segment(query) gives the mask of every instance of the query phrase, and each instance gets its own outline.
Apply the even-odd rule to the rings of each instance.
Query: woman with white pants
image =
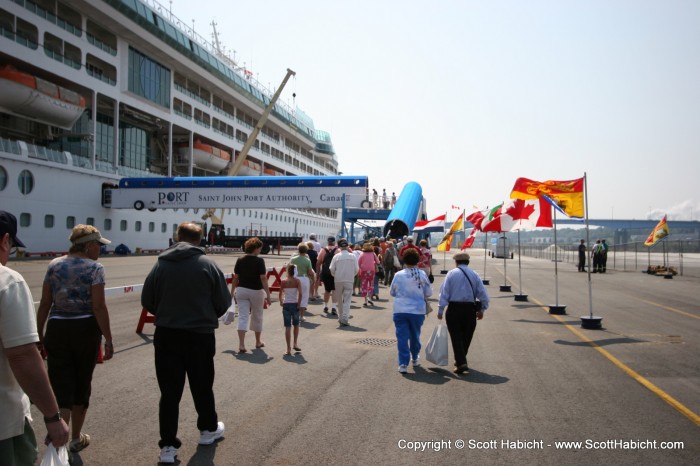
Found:
[[[245,345],[245,335],[249,328],[255,333],[256,348],[261,348],[265,346],[261,338],[261,334],[263,327],[263,310],[266,305],[270,305],[270,292],[266,278],[267,271],[264,260],[259,257],[263,244],[259,237],[248,238],[244,245],[244,251],[246,255],[238,259],[234,267],[234,274],[232,282],[232,291],[238,304],[239,312],[238,332],[239,342],[239,353],[247,352]]]

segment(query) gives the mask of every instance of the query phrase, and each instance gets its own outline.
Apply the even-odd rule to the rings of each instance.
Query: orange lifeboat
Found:
[[[193,164],[197,167],[217,172],[224,169],[231,160],[231,156],[230,152],[208,144],[203,143],[199,140],[195,140],[192,148],[193,160]],[[185,160],[189,160],[189,144],[185,144],[178,147],[178,155],[182,156]]]
[[[85,100],[80,94],[28,73],[22,72],[7,64],[0,67],[0,109],[18,115],[51,125],[70,130],[78,119],[79,119],[86,107]]]
[[[262,171],[262,167],[260,163],[255,162],[247,158],[243,163],[239,172],[239,175],[244,176],[257,176],[261,175]]]
[[[266,168],[262,171],[265,175],[274,176],[281,176],[281,173],[278,171],[272,168]]]

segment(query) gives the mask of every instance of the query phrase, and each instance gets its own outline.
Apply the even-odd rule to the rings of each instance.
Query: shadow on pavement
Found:
[[[256,364],[265,364],[269,362],[275,358],[268,356],[266,352],[262,349],[256,349],[253,351],[249,350],[245,353],[237,352],[233,350],[228,350],[221,352],[233,355],[237,360],[248,362]]]
[[[646,343],[649,341],[635,339],[631,338],[613,338],[605,340],[592,340],[591,342],[583,341],[578,341],[574,342],[562,340],[555,340],[554,343],[567,346],[580,346],[584,347],[588,346],[592,347],[591,343],[601,347],[616,344],[644,343]]]
[[[190,459],[187,463],[187,466],[214,466],[214,459],[219,441],[211,445],[198,445],[197,449],[195,453]],[[225,436],[223,440],[225,441]]]

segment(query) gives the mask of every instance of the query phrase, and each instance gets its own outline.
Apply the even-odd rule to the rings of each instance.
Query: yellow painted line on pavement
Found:
[[[700,416],[691,410],[651,382],[618,359],[594,342],[579,330],[571,325],[566,323],[560,315],[549,314],[557,320],[580,339],[590,345],[615,365],[628,375],[693,422],[700,427]],[[539,306],[548,311],[547,306],[535,299],[531,299]]]
[[[632,296],[629,297],[639,301],[659,307],[676,313],[696,319],[700,319],[700,315],[697,315],[676,309],[662,304]]]

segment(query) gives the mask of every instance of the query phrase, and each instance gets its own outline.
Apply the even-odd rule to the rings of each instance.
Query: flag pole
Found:
[[[443,275],[447,274],[446,263],[446,254],[447,246],[443,251],[443,269],[441,270],[441,274]],[[445,227],[443,227],[443,239],[444,241],[445,233]],[[445,211],[445,220],[447,217],[447,211]]]
[[[484,241],[484,273],[482,279],[482,284],[485,285],[489,285],[490,283],[489,279],[486,278],[487,255],[488,254],[487,250],[488,244],[488,232],[482,232],[485,234]],[[488,205],[486,208],[487,212],[488,210]]]
[[[483,232],[485,236],[484,237],[484,273],[482,279],[482,284],[485,285],[489,285],[490,283],[489,279],[486,278],[487,253],[488,241],[488,232]]]
[[[561,315],[566,313],[566,305],[559,305],[558,278],[558,263],[557,240],[557,236],[556,213],[557,209],[554,209],[553,216],[554,247],[554,260],[555,282],[555,304],[549,306],[549,313],[554,314]]]
[[[593,302],[590,255],[587,254],[588,265],[587,269],[588,275],[589,312],[589,316],[581,316],[581,327],[587,329],[600,329],[602,325],[602,317],[593,315]],[[589,216],[588,201],[587,175],[584,171],[584,201],[585,203],[584,208],[586,227],[586,238],[587,248],[590,244]]]
[[[519,281],[519,285],[520,293],[513,296],[515,301],[528,301],[528,295],[522,293],[522,282],[521,259],[521,250],[520,233],[520,229],[517,230],[518,248],[518,263]]]
[[[511,286],[507,284],[507,271],[506,267],[507,260],[506,255],[507,257],[506,246],[506,237],[505,232],[501,232],[503,236],[498,238],[503,240],[503,251],[504,273],[504,284],[499,287],[499,290],[503,292],[511,292]],[[496,250],[498,253],[498,242],[497,244]]]

